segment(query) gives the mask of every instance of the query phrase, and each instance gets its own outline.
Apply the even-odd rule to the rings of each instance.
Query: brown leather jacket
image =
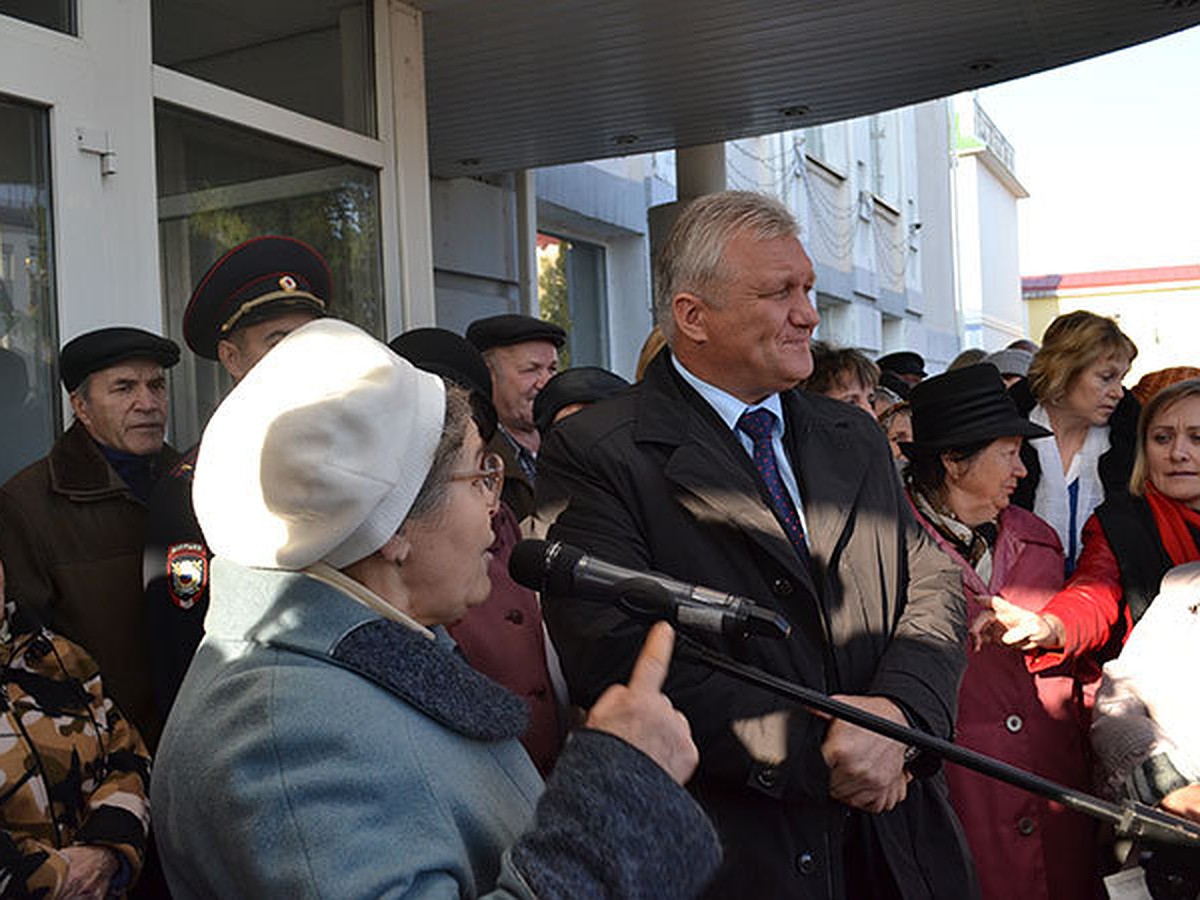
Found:
[[[152,693],[141,569],[147,510],[104,457],[81,424],[76,422],[57,440],[47,456],[26,468],[0,487],[0,557],[6,569],[8,593],[27,614],[86,649],[96,659],[110,693],[153,749],[162,726]],[[179,454],[166,444],[156,464],[161,472],[173,465]]]

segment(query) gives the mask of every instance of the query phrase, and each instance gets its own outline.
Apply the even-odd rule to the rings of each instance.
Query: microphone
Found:
[[[651,621],[666,620],[682,628],[692,628],[729,637],[745,637],[751,634],[775,638],[788,638],[791,625],[780,613],[757,606],[753,601],[731,594],[679,582],[661,575],[627,569],[584,554],[580,549],[560,542],[527,539],[516,543],[509,561],[509,574],[517,583],[540,592],[615,604],[634,618]]]

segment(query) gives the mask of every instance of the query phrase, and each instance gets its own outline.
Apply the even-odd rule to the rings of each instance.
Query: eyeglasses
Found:
[[[490,505],[498,505],[504,480],[505,466],[502,457],[496,453],[488,453],[483,459],[481,469],[456,474],[451,476],[451,481],[466,480],[483,493]]]

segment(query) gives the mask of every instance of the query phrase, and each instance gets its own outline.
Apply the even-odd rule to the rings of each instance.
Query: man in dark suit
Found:
[[[652,570],[752,598],[785,614],[795,627],[788,641],[708,639],[715,648],[881,715],[950,738],[964,655],[965,611],[958,572],[916,525],[894,472],[886,439],[874,420],[854,407],[794,390],[811,371],[810,338],[819,318],[809,298],[815,276],[790,213],[774,201],[756,194],[729,192],[699,199],[683,212],[656,262],[656,314],[669,346],[632,391],[575,415],[553,431],[539,455],[539,492],[571,498],[548,535],[631,569]],[[830,723],[772,695],[697,664],[675,660],[667,692],[690,721],[702,760],[692,787],[720,830],[727,859],[709,897],[913,898],[974,896],[974,876],[935,761],[913,758],[904,746],[840,721]],[[546,614],[575,702],[585,706],[630,670],[644,629],[613,608],[564,597],[545,598]]]

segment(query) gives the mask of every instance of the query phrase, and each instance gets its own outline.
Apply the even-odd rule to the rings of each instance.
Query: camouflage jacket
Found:
[[[105,694],[95,661],[80,647],[44,629],[26,626],[10,601],[0,628],[0,817],[0,897],[56,897],[67,875],[68,863],[56,850],[72,845],[101,845],[115,850],[123,861],[112,886],[120,893],[139,873],[146,844],[149,815],[148,791],[150,759],[140,735]]]

